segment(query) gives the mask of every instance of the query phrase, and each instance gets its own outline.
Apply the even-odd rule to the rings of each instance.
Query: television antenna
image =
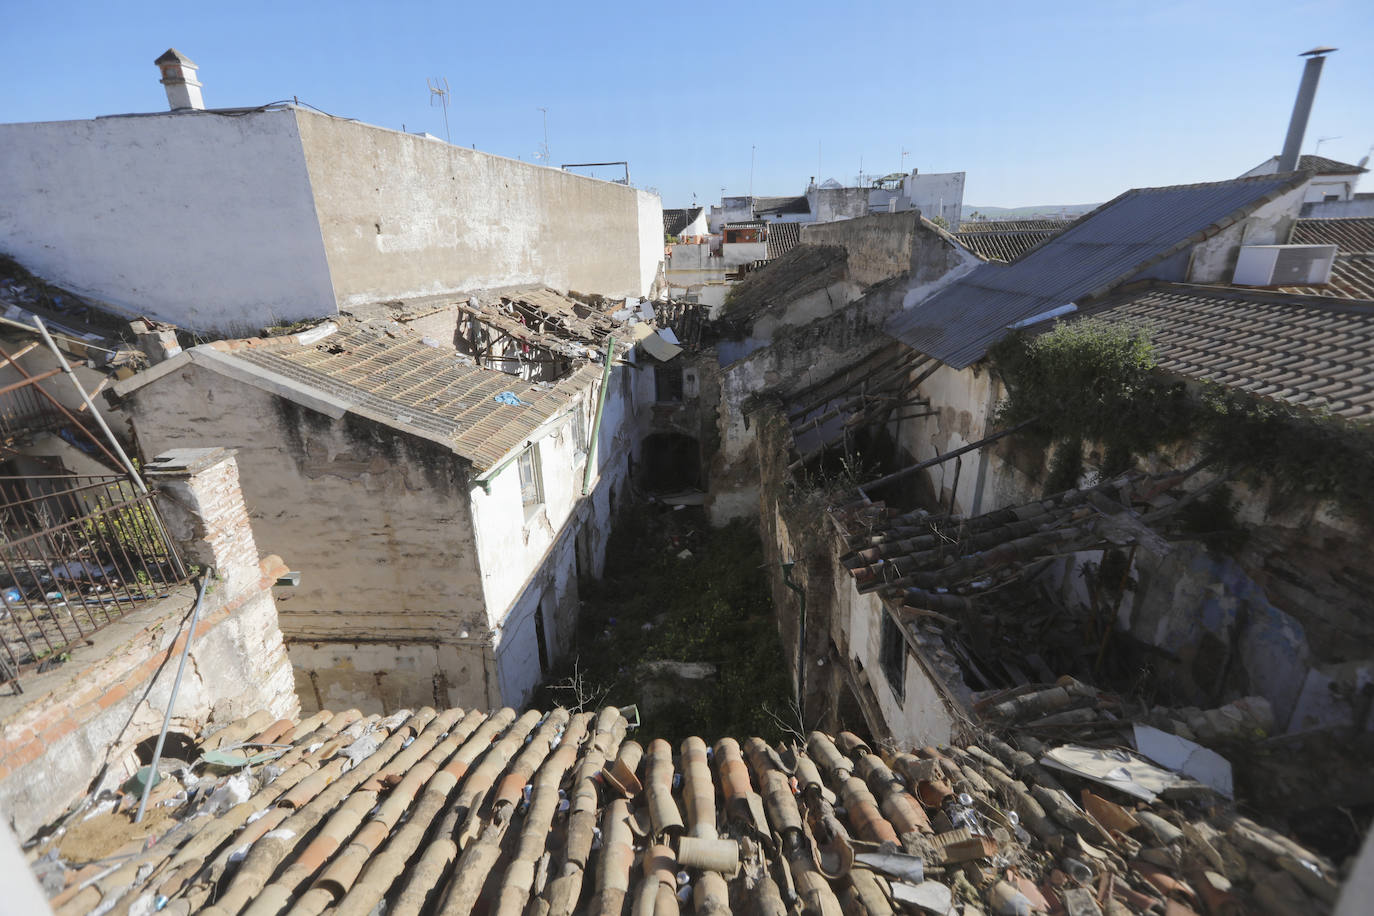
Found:
[[[431,79],[427,78],[427,84],[430,94],[430,103],[432,108],[436,103],[436,99],[443,109],[445,128],[445,140],[451,144],[451,136],[449,132],[449,124],[447,115],[449,104],[450,90],[448,80],[443,77],[436,77]]]
[[[1314,155],[1319,155],[1321,145],[1326,142],[1333,140],[1343,139],[1339,136],[1328,136],[1326,137],[1320,137],[1316,142],[1314,150]]]
[[[547,107],[538,107],[538,109],[543,115],[544,141],[535,155],[535,159],[542,162],[547,166],[550,160],[550,151],[548,141],[547,118]]]

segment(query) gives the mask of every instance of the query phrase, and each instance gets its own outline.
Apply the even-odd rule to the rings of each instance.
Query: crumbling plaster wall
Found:
[[[209,723],[224,724],[262,709],[280,718],[296,715],[300,709],[270,587],[286,569],[275,555],[260,560],[240,491],[233,459],[219,450],[207,450],[197,467],[164,465],[149,473],[168,530],[186,562],[202,564],[216,574],[206,587],[184,673],[173,703],[172,692],[195,604],[194,587],[171,587],[167,599],[135,610],[66,649],[67,660],[49,671],[23,673],[24,693],[0,697],[0,808],[25,837],[64,810],[71,801],[93,789],[119,786],[139,765],[132,754],[138,744],[157,735],[170,705],[173,728],[198,733]]]
[[[871,285],[907,272],[914,287],[939,279],[967,262],[976,262],[976,258],[948,237],[923,223],[921,212],[911,211],[877,214],[836,222],[811,224],[802,229],[802,244],[839,246],[845,249],[847,257],[847,277],[862,286]]]
[[[1187,282],[1210,284],[1231,282],[1241,245],[1270,245],[1287,243],[1302,204],[1304,188],[1300,186],[1259,207],[1247,217],[1193,247],[1191,259],[1187,269]]]
[[[433,139],[296,109],[300,134],[337,302],[340,308],[372,301],[532,283],[615,296],[649,295],[662,260],[662,215],[659,197],[632,188],[455,146]]]
[[[1150,646],[1180,702],[1218,705],[1240,696],[1257,694],[1269,699],[1280,727],[1294,731],[1326,724],[1374,727],[1364,691],[1374,680],[1374,626],[1363,612],[1374,576],[1359,560],[1370,533],[1318,500],[1277,495],[1270,485],[1257,490],[1234,481],[1230,488],[1247,535],[1240,547],[1224,550],[1197,543],[1160,557],[1139,550],[1131,573],[1138,585],[1123,598],[1117,626],[1142,646]],[[938,415],[903,421],[897,431],[899,452],[909,464],[945,454],[995,431],[995,405],[1004,393],[984,362],[959,371],[943,366],[919,386]],[[1041,497],[1052,449],[1014,436],[964,456],[953,505],[956,512],[975,515]],[[1056,576],[1065,597],[1085,603],[1081,574],[1084,564],[1100,562],[1100,550],[1065,563]],[[1148,456],[1144,464],[1152,471],[1188,467],[1202,457],[1192,446]],[[957,464],[952,459],[925,471],[939,504],[949,506]],[[1085,446],[1085,485],[1094,481],[1102,448],[1090,443]]]
[[[172,446],[205,443],[208,430],[216,443],[237,449],[244,494],[261,548],[284,557],[292,569],[303,573],[300,587],[281,593],[281,617],[304,705],[381,710],[383,697],[400,705],[483,705],[490,699],[484,662],[487,621],[464,476],[459,460],[445,449],[349,416],[336,420],[198,366],[188,365],[141,389],[126,400],[143,454],[151,455]]]
[[[852,574],[840,559],[848,550],[827,515],[834,494],[793,488],[788,463],[791,436],[780,405],[773,403],[757,414],[760,440],[760,525],[781,638],[790,678],[796,684],[798,663],[806,667],[804,721],[808,728],[827,721],[852,730],[860,723],[838,721],[840,686],[854,687],[871,733],[909,747],[948,743],[954,734],[958,701],[947,696],[930,665],[944,663],[944,678],[956,680],[950,658],[929,656],[917,647],[915,634],[903,625],[908,642],[901,695],[891,687],[881,667],[881,620],[890,612],[876,593],[859,594]],[[800,604],[798,595],[786,586],[780,571],[783,563],[793,563],[791,578],[804,592],[807,610],[805,647],[799,643]]]
[[[492,637],[497,682],[503,704],[522,705],[542,678],[535,614],[542,614],[546,654],[550,664],[571,645],[578,615],[578,577],[600,577],[614,514],[620,509],[627,494],[629,471],[649,422],[654,389],[650,357],[640,356],[637,364],[621,363],[612,367],[587,496],[582,495],[587,456],[576,453],[569,414],[561,416],[536,433],[546,503],[528,514],[521,503],[518,469],[514,461],[491,478],[490,494],[475,486],[470,492]],[[585,395],[585,428],[591,436],[599,384]]]
[[[0,125],[0,249],[49,281],[136,314],[144,314],[194,330],[247,335],[274,323],[331,314],[336,310],[329,270],[294,112],[279,109],[226,117],[207,112],[174,112],[84,120]]]

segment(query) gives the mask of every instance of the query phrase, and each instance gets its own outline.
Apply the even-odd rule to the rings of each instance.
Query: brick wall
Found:
[[[27,837],[89,791],[122,785],[135,768],[133,750],[140,742],[157,735],[168,704],[195,599],[194,584],[174,589],[162,602],[140,608],[70,649],[70,659],[51,671],[22,677],[23,694],[0,697],[0,809],[21,837]],[[149,478],[164,488],[159,500],[169,531],[181,543],[188,561],[220,572],[206,592],[185,674],[173,708],[172,729],[193,732],[266,708],[281,718],[299,713],[298,702],[270,588],[286,569],[279,557],[258,558],[237,483],[237,470],[232,455],[219,449],[169,456]]]

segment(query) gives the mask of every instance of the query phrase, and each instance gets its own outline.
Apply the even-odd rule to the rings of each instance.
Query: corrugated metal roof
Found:
[[[1011,264],[985,264],[917,305],[891,318],[888,332],[910,346],[959,369],[974,362],[1014,324],[1116,286],[1155,263],[1211,235],[1306,179],[1301,172],[1203,184],[1131,190],[1081,218],[1059,235]]]
[[[430,346],[408,333],[398,335],[362,328],[345,328],[310,347],[294,343],[248,346],[226,350],[229,357],[274,373],[307,393],[320,393],[349,405],[350,412],[402,431],[416,432],[451,443],[452,450],[480,472],[488,470],[530,436],[544,422],[568,407],[581,389],[592,382],[600,370],[587,366],[548,388],[532,384],[510,374],[470,365],[453,351]],[[504,392],[510,392],[531,406],[511,406],[493,400]]]
[[[1215,287],[1163,284],[1142,290],[1120,293],[1089,313],[1111,321],[1141,322],[1150,325],[1159,366],[1169,371],[1239,389],[1265,397],[1363,420],[1374,415],[1374,304]]]

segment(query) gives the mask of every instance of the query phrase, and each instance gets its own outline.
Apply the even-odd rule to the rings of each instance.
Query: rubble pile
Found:
[[[963,746],[890,751],[853,735],[812,733],[788,745],[732,739],[637,743],[622,712],[425,710],[383,716],[321,712],[297,723],[256,715],[201,738],[190,762],[173,762],[154,789],[143,825],[130,824],[139,784],[89,798],[29,846],[28,854],[58,913],[367,914],[674,913],[955,914],[1322,913],[1339,890],[1334,865],[1282,835],[1240,816],[1210,788],[1127,754],[984,736]]]

